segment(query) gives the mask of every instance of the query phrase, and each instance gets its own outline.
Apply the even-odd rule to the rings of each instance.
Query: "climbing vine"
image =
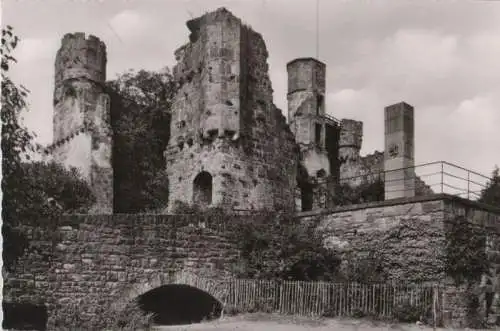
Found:
[[[446,274],[453,278],[458,285],[467,282],[479,281],[482,275],[488,271],[490,266],[486,252],[486,229],[478,225],[472,223],[464,216],[458,216],[448,222],[446,234],[447,238],[446,247],[446,261],[445,266]]]

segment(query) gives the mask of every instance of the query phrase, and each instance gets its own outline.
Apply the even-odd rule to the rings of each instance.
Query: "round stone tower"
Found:
[[[331,181],[332,169],[331,162],[326,144],[326,127],[330,121],[325,115],[326,64],[314,58],[297,58],[287,64],[288,82],[288,91],[287,95],[288,105],[288,119],[290,128],[300,149],[300,165],[302,170],[297,178],[297,182],[300,195],[297,199],[297,206],[301,205],[300,210],[304,211],[327,207],[329,194],[328,185]]]
[[[90,121],[89,111],[104,91],[104,85],[106,77],[106,45],[96,37],[91,35],[87,39],[84,33],[65,34],[62,40],[61,46],[57,53],[55,63],[54,115],[53,122],[53,143],[57,144],[67,140],[73,133],[82,129],[85,123]],[[65,161],[63,155],[54,155],[57,157],[62,157],[61,162]]]
[[[110,102],[109,97],[105,92],[104,84],[106,79],[106,45],[98,38],[91,35],[87,36],[83,33],[65,34],[62,40],[61,46],[57,53],[55,63],[54,115],[53,120],[53,144],[46,149],[55,161],[67,167],[76,167],[80,172],[82,176],[91,186],[97,199],[98,204],[103,206],[99,212],[104,213],[112,207],[112,174],[111,157],[112,135],[110,123]]]
[[[56,86],[69,79],[75,79],[84,78],[94,82],[104,83],[106,79],[106,46],[100,39],[90,34],[87,39],[84,33],[70,33],[63,36],[61,47],[57,53],[55,65],[55,82]]]
[[[324,147],[324,135],[320,127],[316,128],[315,123],[321,125],[321,119],[325,114],[325,105],[324,100],[325,88],[326,66],[325,64],[313,58],[299,58],[292,61],[287,64],[288,81],[288,92],[287,96],[288,102],[288,118],[291,129],[295,136],[298,143],[302,145],[306,145],[315,144],[319,147]]]

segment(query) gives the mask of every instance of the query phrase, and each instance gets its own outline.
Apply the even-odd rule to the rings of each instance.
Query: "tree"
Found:
[[[482,191],[479,201],[480,202],[492,205],[500,208],[500,171],[497,165],[492,172],[492,178],[487,185]]]
[[[3,194],[2,205],[2,232],[4,239],[4,247],[3,251],[4,259],[4,264],[9,267],[9,259],[5,257],[11,256],[13,251],[12,247],[17,243],[20,244],[21,240],[14,232],[14,228],[15,218],[9,216],[17,211],[16,206],[20,205],[21,201],[14,199],[22,193],[19,187],[14,174],[21,170],[22,159],[31,148],[32,135],[27,130],[19,121],[20,114],[26,107],[26,98],[29,92],[25,87],[16,85],[8,75],[11,65],[18,62],[11,54],[17,46],[19,39],[13,32],[12,26],[7,26],[2,30],[1,49],[1,75],[2,79],[1,86],[1,103],[2,137],[1,143],[2,153],[2,190]]]
[[[93,203],[94,199],[86,183],[79,178],[79,174],[74,169],[69,171],[54,163],[47,164],[42,162],[28,163],[29,153],[35,151],[32,134],[23,126],[20,120],[20,115],[23,110],[27,110],[26,99],[29,91],[22,85],[18,87],[8,76],[8,72],[13,63],[17,63],[16,59],[11,55],[20,40],[13,32],[13,27],[7,26],[2,31],[1,65],[2,85],[1,109],[2,127],[2,189],[3,193],[2,206],[2,212],[4,244],[3,254],[5,265],[8,271],[13,265],[15,260],[22,254],[27,246],[27,242],[22,230],[22,226],[38,225],[45,219],[52,219],[63,212],[71,212],[84,211]]]
[[[165,206],[168,199],[168,186],[167,177],[165,173],[166,161],[163,154],[170,136],[170,109],[172,100],[176,90],[176,86],[173,77],[167,68],[157,72],[141,70],[137,72],[132,71],[126,72],[107,84],[112,96],[111,116],[114,133],[114,144],[113,157],[115,188],[115,209],[119,212],[141,212],[157,209]]]
[[[353,187],[348,184],[339,185],[335,192],[334,199],[335,204],[340,206],[380,201],[384,201],[384,183],[381,179],[377,179],[372,182],[364,182],[358,186]]]
[[[282,280],[298,280],[307,281],[322,280],[327,281],[336,279],[341,261],[336,252],[325,247],[322,239],[317,231],[316,222],[314,221],[299,223],[291,216],[277,216],[273,213],[269,213],[264,221],[256,223],[249,223],[238,225],[236,232],[241,251],[240,270],[236,270],[239,276],[245,278],[275,279]]]
[[[86,213],[95,202],[95,198],[86,182],[82,180],[76,168],[68,170],[56,163],[34,162],[30,163],[22,163],[11,176],[16,179],[16,189],[4,192],[3,207],[2,213],[4,242],[3,257],[7,270],[11,270],[17,260],[29,245],[24,235],[24,227],[31,227],[46,228],[54,225],[57,217],[64,213]]]
[[[22,124],[19,119],[22,111],[26,109],[26,98],[29,92],[24,86],[17,86],[8,75],[9,70],[13,64],[17,62],[12,53],[18,44],[19,38],[14,34],[11,25],[2,30],[1,63],[1,75],[2,79],[1,86],[1,103],[2,137],[1,143],[2,153],[2,170],[3,174],[2,185],[2,192],[13,192],[17,190],[16,179],[11,175],[18,170],[21,165],[23,158],[29,158],[28,152],[33,151],[33,147],[32,142],[33,136]]]
[[[447,229],[446,234],[446,255],[445,268],[446,274],[452,277],[458,285],[466,282],[476,282],[480,280],[480,276],[488,272],[490,265],[485,248],[487,243],[487,231],[482,226],[472,223],[465,216],[461,215],[456,217],[446,224]]]

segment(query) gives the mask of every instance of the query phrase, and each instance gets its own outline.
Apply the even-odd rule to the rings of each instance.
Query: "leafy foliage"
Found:
[[[447,237],[446,254],[447,258],[445,267],[446,273],[452,277],[458,285],[468,281],[478,281],[482,274],[489,272],[489,264],[486,253],[486,234],[485,229],[468,221],[465,216],[456,216],[448,225],[449,229],[446,232]]]
[[[334,197],[335,203],[339,206],[356,204],[379,201],[384,201],[384,182],[379,179],[372,182],[365,182],[358,186],[352,187],[347,184],[341,185],[336,189]]]
[[[76,169],[67,170],[63,167],[55,163],[34,162],[32,163],[24,163],[11,175],[15,180],[15,189],[4,192],[2,215],[4,221],[2,231],[4,238],[4,245],[3,256],[5,264],[8,269],[13,266],[17,258],[21,255],[28,244],[20,228],[24,226],[46,226],[51,225],[42,223],[44,221],[49,223],[62,213],[85,213],[96,200],[86,182],[81,179]]]
[[[114,133],[114,146],[113,155],[115,190],[115,211],[128,213],[149,211],[164,207],[168,199],[168,185],[167,178],[164,172],[166,163],[163,153],[170,135],[170,110],[172,99],[176,90],[174,79],[167,68],[158,72],[141,70],[137,72],[131,71],[125,73],[107,84],[113,98],[111,108],[111,116]]]
[[[237,243],[241,253],[239,262],[232,266],[235,277],[250,279],[285,280],[300,280],[304,281],[321,280],[326,281],[336,279],[340,260],[336,251],[326,248],[323,244],[323,239],[317,229],[317,220],[313,219],[299,223],[297,219],[291,214],[282,214],[271,211],[259,211],[250,217],[234,217],[225,210],[220,208],[199,209],[195,206],[188,205],[179,201],[173,201],[173,213],[186,215],[190,219],[197,219],[212,223],[219,224],[221,220],[229,221],[230,232]]]
[[[80,304],[76,303],[71,303],[65,308],[66,318],[62,324],[63,325],[56,325],[55,330],[84,330],[80,327],[85,321],[87,325],[92,325],[92,329],[97,330],[114,330],[118,331],[151,330],[153,325],[154,314],[148,314],[143,311],[137,301],[133,300],[123,311],[117,312],[105,305],[98,305],[96,308],[96,315],[89,318],[88,317],[86,322],[81,314]]]
[[[33,150],[32,140],[33,136],[20,122],[20,113],[27,108],[26,98],[29,92],[24,86],[17,86],[7,74],[12,64],[17,63],[16,59],[11,55],[20,40],[13,32],[13,28],[9,26],[2,30],[1,63],[1,75],[2,79],[1,86],[1,103],[2,137],[1,141],[2,153],[2,170],[3,174],[2,187],[2,192],[9,192],[17,190],[16,181],[12,174],[18,170],[22,162],[23,158],[29,158],[27,153]]]
[[[384,267],[385,265],[384,256],[378,251],[372,250],[367,257],[361,257],[349,256],[347,257],[342,269],[342,278],[346,281],[361,283],[379,283],[387,281],[388,276]]]
[[[3,255],[5,267],[9,270],[13,267],[16,260],[24,251],[28,243],[20,227],[27,225],[38,225],[42,219],[52,219],[63,212],[76,212],[85,210],[93,203],[94,199],[86,183],[81,180],[76,170],[69,171],[54,163],[47,164],[42,162],[26,163],[30,158],[29,153],[35,150],[33,140],[34,136],[23,126],[20,120],[21,112],[27,109],[27,102],[28,90],[22,86],[18,87],[8,76],[8,72],[12,65],[17,62],[12,53],[20,40],[13,32],[13,27],[7,26],[2,31],[1,64],[2,86],[1,108],[2,128],[2,189],[3,193],[2,210],[4,244]]]
[[[492,172],[492,180],[488,183],[486,188],[482,190],[481,195],[479,202],[485,203],[490,205],[495,206],[500,208],[500,171],[497,165]]]
[[[404,302],[398,305],[394,309],[394,317],[398,322],[407,323],[413,323],[419,321],[422,317],[426,309],[418,305],[412,305],[408,302]]]
[[[297,223],[290,215],[278,216],[270,212],[261,223],[247,223],[239,226],[237,236],[239,240],[242,257],[240,268],[237,272],[239,277],[246,278],[311,281],[316,280],[322,280],[326,281],[335,279],[340,260],[335,252],[324,247],[323,241],[317,234],[315,221]]]

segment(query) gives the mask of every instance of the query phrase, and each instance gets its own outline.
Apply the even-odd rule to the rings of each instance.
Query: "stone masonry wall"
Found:
[[[444,244],[443,223],[443,200],[430,201],[404,202],[398,204],[386,205],[375,203],[342,208],[320,217],[320,231],[326,236],[325,243],[329,246],[340,250],[346,260],[353,259],[370,259],[375,257],[381,261],[381,270],[387,274],[389,280],[406,282],[410,281],[437,280],[442,279],[443,275]]]
[[[145,215],[118,215],[84,215],[64,216],[53,229],[27,231],[31,246],[19,262],[16,270],[5,277],[4,294],[5,300],[11,302],[29,302],[48,306],[49,316],[49,330],[56,322],[67,326],[73,316],[71,309],[77,303],[83,329],[97,329],[92,323],[92,316],[103,313],[100,308],[108,307],[113,303],[130,299],[123,293],[136,284],[143,284],[159,273],[166,273],[178,271],[189,271],[202,276],[222,279],[231,275],[231,267],[240,255],[233,238],[230,235],[230,219],[218,219],[216,223],[187,216]]]
[[[487,231],[487,243],[484,248],[491,264],[491,270],[497,301],[500,293],[500,210],[471,201],[443,194],[431,196],[410,198],[342,207],[337,208],[327,213],[320,214],[312,212],[300,214],[303,218],[319,217],[319,230],[324,237],[326,246],[340,251],[345,261],[378,261],[380,270],[387,275],[389,280],[406,283],[416,281],[431,281],[439,283],[442,287],[442,306],[437,307],[444,312],[446,326],[458,327],[471,326],[472,319],[481,320],[484,316],[484,296],[479,283],[473,284],[471,290],[465,285],[456,285],[446,273],[447,246],[450,238],[448,234],[457,216],[464,216],[468,222],[484,227]],[[476,295],[482,304],[479,310],[471,313],[467,305],[471,295]]]
[[[484,248],[490,263],[490,273],[492,277],[496,300],[500,299],[500,209],[495,209],[490,206],[485,206],[464,199],[456,198],[446,200],[444,204],[444,218],[451,226],[458,215],[465,217],[466,221],[479,226],[485,229],[487,234],[487,242]],[[480,283],[473,284],[471,288],[467,288],[467,285],[462,285],[456,286],[452,280],[448,278],[446,292],[444,298],[444,309],[449,319],[449,325],[453,327],[461,327],[470,326],[474,319],[482,320],[485,316],[484,293],[480,287]],[[469,312],[469,308],[467,305],[473,295],[477,296],[481,305],[479,309],[473,313]],[[500,313],[493,302],[493,310],[496,314]]]
[[[24,249],[24,255],[16,261],[13,270],[9,272],[4,267],[3,280],[3,301],[11,303],[28,303],[43,306],[46,302],[46,294],[49,289],[48,282],[50,268],[54,250],[53,239],[53,229],[43,230],[41,227],[25,226],[20,228],[22,235],[16,240],[16,244]]]
[[[340,183],[349,185],[355,187],[365,183],[370,183],[383,178],[384,166],[384,152],[375,151],[374,153],[363,156],[360,155],[363,133],[363,126],[362,122],[346,119],[341,120],[341,130],[339,144],[340,178]],[[415,195],[418,196],[432,195],[434,192],[418,175],[415,179]]]
[[[267,52],[262,36],[242,24],[240,20],[224,9],[220,9],[187,23],[191,31],[190,42],[175,52],[179,62],[174,69],[175,79],[180,82],[180,89],[174,100],[172,110],[171,137],[166,150],[167,168],[169,179],[169,209],[176,200],[191,204],[193,200],[193,183],[197,175],[204,171],[212,176],[212,205],[238,209],[270,209],[293,208],[294,204],[295,169],[298,157],[293,138],[281,113],[272,102],[272,86],[268,75]]]

